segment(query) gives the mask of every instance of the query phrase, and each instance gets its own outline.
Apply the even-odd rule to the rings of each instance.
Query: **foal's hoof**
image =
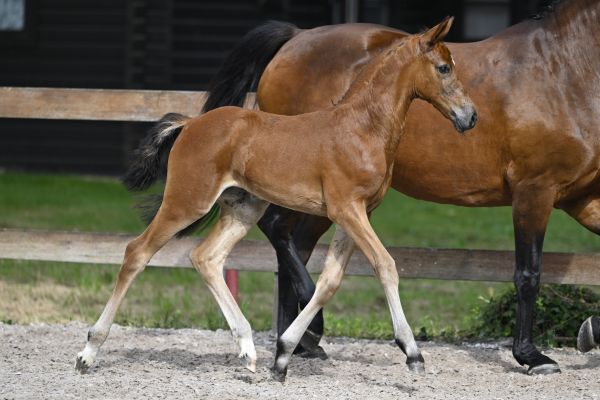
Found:
[[[244,367],[254,373],[256,372],[256,358],[251,357],[247,354],[240,354],[239,357],[242,361],[244,365]]]
[[[298,352],[294,354],[298,356],[307,359],[319,359],[324,360],[328,359],[328,355],[327,354],[321,346],[317,346],[316,348],[310,349],[303,348]]]
[[[91,364],[88,360],[84,359],[83,355],[81,352],[76,359],[76,363],[75,368],[78,371],[82,374],[85,374],[88,370],[91,365]]]
[[[561,371],[557,363],[550,363],[548,364],[543,364],[535,366],[529,368],[527,372],[528,375],[548,375],[557,373],[561,373]]]
[[[286,378],[287,372],[287,367],[281,370],[279,369],[275,366],[274,365],[271,369],[271,374],[274,380],[278,381],[279,382],[284,383]]]
[[[418,361],[414,361],[416,362],[407,363],[407,366],[410,372],[416,374],[424,374],[425,372],[425,366],[424,362]]]
[[[590,317],[585,320],[581,326],[578,334],[577,343],[577,349],[581,352],[585,353],[591,350],[600,344],[595,339],[595,337],[600,336],[600,317]]]

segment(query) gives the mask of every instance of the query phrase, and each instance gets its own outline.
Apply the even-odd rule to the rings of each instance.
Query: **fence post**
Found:
[[[226,269],[225,272],[225,277],[226,283],[236,302],[239,304],[239,297],[238,274],[238,270]]]

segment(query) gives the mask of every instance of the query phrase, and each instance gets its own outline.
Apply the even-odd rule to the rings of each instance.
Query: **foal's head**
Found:
[[[455,71],[455,64],[449,50],[442,41],[448,32],[454,19],[448,16],[441,23],[425,32],[414,37],[418,54],[415,60],[415,71],[414,88],[416,96],[429,102],[437,108],[444,116],[452,121],[457,131],[463,132],[474,127],[477,120],[477,115],[473,102],[465,93],[462,84],[458,81]]]

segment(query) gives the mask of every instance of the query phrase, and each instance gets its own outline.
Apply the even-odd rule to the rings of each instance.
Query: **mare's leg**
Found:
[[[116,283],[113,292],[100,317],[88,333],[86,345],[83,351],[79,353],[76,362],[76,368],[83,373],[92,365],[99,349],[106,339],[108,335],[118,309],[130,286],[136,277],[144,268],[154,254],[162,247],[178,232],[202,216],[202,213],[191,213],[177,204],[172,207],[163,203],[156,216],[141,236],[133,240],[127,245],[123,263],[118,274]],[[211,208],[207,207],[204,213]]]
[[[240,347],[239,357],[244,359],[246,368],[255,373],[256,367],[256,352],[253,342],[251,328],[227,286],[223,274],[223,267],[227,257],[237,242],[242,239],[259,219],[269,204],[244,191],[236,189],[230,189],[223,194],[219,200],[221,207],[221,215],[218,221],[209,234],[198,247],[193,250],[190,257],[194,266],[202,275],[225,317],[230,327],[233,336]]]
[[[581,326],[578,333],[577,344],[577,349],[584,353],[590,351],[596,347],[600,346],[600,316],[591,316],[584,321]]]
[[[514,278],[514,282],[517,292],[517,313],[516,328],[512,351],[515,358],[520,365],[529,365],[528,374],[544,374],[560,372],[557,363],[548,357],[540,353],[533,343],[532,333],[535,303],[539,291],[540,273],[540,264],[544,237],[549,216],[552,210],[555,196],[554,191],[536,190],[529,187],[522,190],[517,186],[513,192],[513,220],[515,236],[515,244],[516,266]]]
[[[399,279],[394,261],[379,240],[370,226],[364,205],[356,204],[351,204],[331,216],[333,221],[339,224],[328,254],[323,272],[317,283],[315,294],[307,306],[300,314],[285,333],[279,338],[276,360],[273,368],[275,377],[281,380],[285,378],[291,353],[308,325],[308,321],[316,314],[333,295],[339,286],[346,266],[353,249],[352,243],[355,242],[371,263],[384,288],[392,317],[396,342],[401,349],[407,356],[407,364],[410,370],[418,372],[423,370],[424,361],[417,346],[410,328],[403,313],[398,292]]]
[[[304,273],[307,279],[311,279],[306,266],[318,241],[325,232],[331,227],[332,223],[329,218],[306,214],[302,214],[302,217],[296,225],[293,231],[293,237],[294,245],[303,267],[300,269],[298,264],[298,273]],[[324,332],[324,320],[323,311],[321,308],[312,321],[302,338],[300,343],[307,351],[306,357],[318,357],[325,360],[327,356],[323,349],[318,345]],[[301,310],[308,304],[314,294],[315,289],[313,285],[311,292],[307,290],[299,292],[299,305]],[[283,333],[287,327],[280,332]]]
[[[565,211],[582,225],[595,234],[600,235],[600,196],[597,194],[585,197],[561,206]],[[577,347],[580,352],[587,352],[600,345],[600,316],[592,316],[585,320],[582,324],[578,333]]]
[[[327,226],[323,231],[317,223],[316,229],[308,229],[304,221],[312,216],[300,213],[271,204],[259,222],[259,226],[270,241],[276,251],[278,263],[278,318],[277,322],[278,332],[278,337],[286,330],[298,314],[298,307],[304,308],[312,296],[315,288],[313,281],[305,266],[319,237],[331,224],[326,218]],[[311,323],[295,352],[304,356],[326,358],[326,354],[318,344],[323,333],[323,318],[322,311],[319,311]],[[297,230],[299,223],[304,227],[300,235],[303,253],[299,252],[296,243],[297,233],[292,239],[292,232]]]

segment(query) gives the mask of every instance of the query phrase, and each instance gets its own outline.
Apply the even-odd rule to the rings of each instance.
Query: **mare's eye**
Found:
[[[437,69],[439,73],[444,74],[448,74],[450,71],[450,67],[446,64],[442,64],[444,65],[437,66],[436,69]]]

